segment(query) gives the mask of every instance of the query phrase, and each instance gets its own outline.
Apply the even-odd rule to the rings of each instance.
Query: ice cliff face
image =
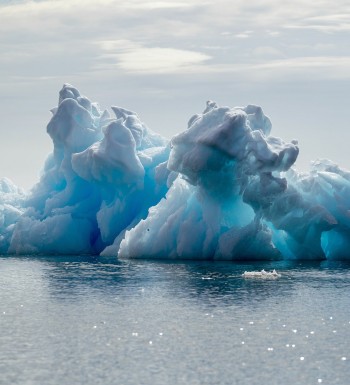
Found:
[[[270,135],[272,125],[260,107],[250,105],[246,107],[221,107],[209,101],[203,113],[195,115],[190,119],[186,130],[172,138],[170,143],[150,130],[134,112],[118,107],[112,107],[113,117],[107,110],[103,111],[71,85],[66,84],[60,92],[58,107],[52,110],[53,115],[46,129],[53,142],[53,153],[48,157],[39,183],[26,195],[4,178],[0,184],[0,247],[2,253],[29,254],[95,254],[123,258],[164,258],[229,260],[254,259],[350,259],[350,174],[329,161],[317,161],[309,174],[299,174],[292,168],[299,151],[296,140],[289,143]]]

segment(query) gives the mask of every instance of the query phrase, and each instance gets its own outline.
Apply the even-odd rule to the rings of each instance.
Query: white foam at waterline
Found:
[[[243,278],[249,278],[268,279],[273,279],[280,278],[281,276],[274,268],[274,270],[270,272],[266,271],[264,269],[260,271],[245,271],[242,275]]]

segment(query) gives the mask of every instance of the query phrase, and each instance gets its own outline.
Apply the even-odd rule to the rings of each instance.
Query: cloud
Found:
[[[202,53],[193,51],[189,51],[171,48],[161,48],[157,47],[153,48],[147,48],[141,47],[132,51],[121,53],[116,55],[118,60],[117,66],[122,69],[128,72],[147,73],[169,73],[186,72],[195,70],[196,66],[210,59],[211,57]]]
[[[212,58],[210,56],[199,52],[166,47],[145,47],[133,42],[122,40],[117,40],[113,41],[104,41],[100,42],[101,47],[107,52],[99,57],[100,61],[96,68],[99,69],[109,69],[111,70],[120,69],[128,73],[149,74],[164,74],[192,72],[198,68],[198,66]]]
[[[188,8],[200,4],[207,3],[204,1],[195,0],[181,1],[156,1],[134,0],[122,1],[124,0],[69,0],[71,1],[63,0],[24,0],[14,1],[8,0],[7,2],[0,5],[5,11],[14,12],[12,11],[20,12],[24,10],[27,11],[43,12],[51,10],[55,10],[59,9],[64,10],[70,10],[77,7],[86,8],[98,8],[102,10],[113,6],[124,9],[143,9],[148,10],[161,9]]]
[[[255,48],[254,48],[252,52],[255,56],[263,58],[270,57],[278,57],[280,58],[285,56],[282,51],[278,49],[271,46],[259,46]]]
[[[239,38],[243,38],[243,39],[251,37],[251,34],[254,32],[252,31],[245,31],[234,35],[234,37]]]
[[[341,32],[345,32],[350,31],[350,22],[327,23],[318,23],[312,20],[307,21],[305,20],[306,21],[299,23],[301,24],[290,24],[285,26],[286,29],[291,29],[310,30],[314,30],[319,32],[328,33]],[[350,19],[350,15],[348,15],[349,20]]]
[[[303,79],[308,81],[313,80],[338,79],[346,79],[350,80],[350,56],[338,56],[334,57],[322,56],[302,56],[304,57],[299,57],[262,61],[244,66],[242,65],[232,71],[237,71],[247,76],[251,76],[252,79],[268,80],[270,81],[288,79],[288,81],[292,81],[295,79]]]
[[[129,1],[124,4],[126,8],[144,10],[168,9],[183,9],[190,8],[201,3],[202,2],[196,1],[186,1],[188,2],[180,1],[143,1],[139,0],[137,1]]]
[[[256,71],[269,77],[273,68],[279,73],[303,76],[302,69],[309,77],[311,68],[316,68],[316,73],[311,76],[343,76],[348,78],[348,71],[344,68],[342,56],[346,56],[350,27],[348,16],[350,12],[345,0],[338,0],[343,10],[342,14],[334,12],[334,3],[329,0],[325,0],[316,7],[307,0],[296,0],[281,7],[278,0],[265,0],[263,6],[259,0],[236,0],[234,8],[229,0],[208,1],[190,0],[149,1],[143,0],[70,0],[11,1],[4,5],[0,5],[0,76],[19,80],[27,76],[48,77],[83,74],[95,76],[96,71],[104,69],[116,73],[135,74],[147,76],[153,74],[180,74],[191,73],[195,76],[205,74],[245,73]],[[332,35],[324,39],[324,32],[343,30],[342,40]],[[322,57],[313,58],[311,53],[323,42]],[[308,33],[304,29],[314,30]],[[251,73],[252,79],[257,75]]]

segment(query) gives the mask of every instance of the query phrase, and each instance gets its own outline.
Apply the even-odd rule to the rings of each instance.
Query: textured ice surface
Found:
[[[244,107],[222,107],[209,100],[203,113],[191,116],[187,129],[172,138],[170,142],[150,130],[140,119],[136,113],[120,107],[112,107],[110,112],[101,109],[71,85],[65,84],[59,94],[59,102],[46,129],[53,142],[53,150],[47,159],[39,182],[26,194],[6,179],[0,180],[0,252],[20,254],[100,254],[104,257],[235,260],[250,259],[348,259],[350,255],[350,173],[327,160],[314,161],[310,173],[299,173],[292,167],[298,155],[297,140],[289,143],[270,135],[272,125],[260,107],[251,105]]]

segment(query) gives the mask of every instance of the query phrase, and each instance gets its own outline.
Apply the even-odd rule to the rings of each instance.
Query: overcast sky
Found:
[[[176,133],[184,130],[191,115],[202,112],[208,99],[217,101],[220,105],[239,106],[251,103],[260,105],[273,122],[272,135],[281,137],[286,140],[298,139],[300,148],[298,168],[306,170],[312,159],[327,157],[350,169],[350,96],[350,0],[322,0],[315,2],[308,0],[282,1],[278,0],[156,1],[134,0],[50,0],[24,1],[0,0],[0,176],[7,176],[17,184],[28,188],[36,181],[46,156],[53,148],[46,130],[51,108],[57,105],[58,93],[63,83],[71,83],[93,101],[99,102],[102,108],[118,105],[135,111],[150,128],[169,138]]]

